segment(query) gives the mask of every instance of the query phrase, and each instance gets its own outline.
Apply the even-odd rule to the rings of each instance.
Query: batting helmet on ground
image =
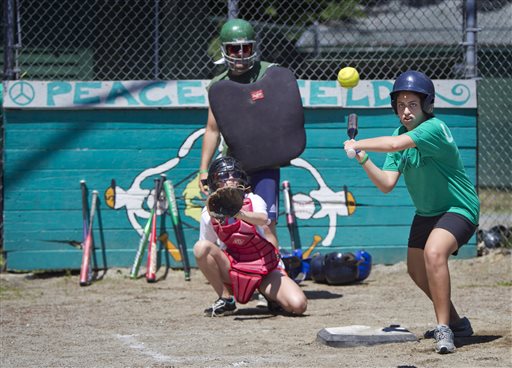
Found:
[[[357,280],[359,275],[358,262],[353,253],[347,252],[348,253],[335,252],[325,255],[325,277],[328,284],[334,285],[338,285],[351,283]]]
[[[371,255],[367,252],[363,250],[357,250],[354,255],[356,259],[358,262],[358,274],[357,281],[361,281],[365,279],[370,275],[372,264],[372,259]]]
[[[319,283],[323,283],[326,282],[325,275],[325,256],[319,253],[315,253],[317,254],[314,254],[310,262],[310,269],[311,279],[315,282]]]

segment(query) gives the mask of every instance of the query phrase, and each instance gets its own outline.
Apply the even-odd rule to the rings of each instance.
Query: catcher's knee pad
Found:
[[[246,273],[236,270],[232,269],[229,273],[232,284],[233,295],[238,302],[242,304],[246,304],[251,298],[255,291],[261,283],[262,279],[262,275],[252,274]]]

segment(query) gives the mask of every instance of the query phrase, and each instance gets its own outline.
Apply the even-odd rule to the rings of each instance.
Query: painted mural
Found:
[[[77,247],[82,237],[79,181],[85,178],[89,187],[101,192],[101,218],[95,231],[98,249],[103,249],[106,266],[130,266],[154,201],[154,179],[163,174],[174,183],[190,258],[193,263],[192,247],[198,235],[200,213],[205,202],[197,184],[197,172],[206,115],[207,100],[204,88],[208,81],[116,81],[112,82],[34,81],[11,81],[4,84],[5,152],[4,250],[7,254],[8,268],[16,270],[79,268],[81,253]],[[404,248],[413,208],[404,186],[400,184],[389,196],[378,192],[354,161],[347,158],[341,144],[345,140],[346,118],[351,113],[359,114],[360,138],[390,134],[398,123],[388,104],[392,81],[363,81],[353,90],[340,89],[334,81],[310,81],[298,80],[305,111],[307,142],[305,152],[281,170],[281,180],[289,180],[302,244],[321,252],[368,249],[376,263],[394,263],[405,258]],[[436,100],[440,115],[448,124],[459,147],[470,178],[476,182],[476,87],[474,81],[434,81],[437,89]],[[167,214],[167,200],[159,198],[157,212],[164,221],[159,235],[163,250],[168,250],[175,265],[181,260]],[[284,249],[290,249],[289,236],[283,216],[278,224],[278,238]],[[371,158],[378,166],[383,162],[384,156],[375,153]],[[474,248],[464,247],[468,257]],[[285,213],[281,202],[280,214]]]

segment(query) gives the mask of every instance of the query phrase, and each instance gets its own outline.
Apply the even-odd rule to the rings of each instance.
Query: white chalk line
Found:
[[[145,346],[143,342],[138,341],[136,337],[138,335],[124,335],[116,334],[115,337],[119,339],[122,343],[126,345],[130,348],[139,351],[140,353],[150,357],[159,362],[165,363],[172,362],[178,362],[178,361],[169,356],[165,355],[153,350],[149,349]]]

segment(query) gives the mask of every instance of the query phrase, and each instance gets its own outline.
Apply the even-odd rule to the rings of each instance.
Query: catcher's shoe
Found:
[[[215,301],[212,306],[204,310],[205,315],[213,317],[220,316],[225,316],[233,314],[237,309],[235,301],[233,297],[228,298],[220,298]]]
[[[267,308],[268,306],[268,302],[266,298],[265,298],[263,294],[258,294],[257,297],[258,302],[257,305],[258,308]]]
[[[455,337],[468,337],[473,335],[473,330],[470,322],[467,317],[462,317],[457,323],[453,324],[448,324],[453,333]],[[425,331],[424,338],[428,339],[436,337],[434,335],[435,329]]]
[[[259,301],[257,307],[266,307],[270,313],[275,315],[278,314],[283,314],[287,312],[281,307],[281,305],[277,302],[269,299],[265,296],[263,294],[259,294],[258,299]]]

